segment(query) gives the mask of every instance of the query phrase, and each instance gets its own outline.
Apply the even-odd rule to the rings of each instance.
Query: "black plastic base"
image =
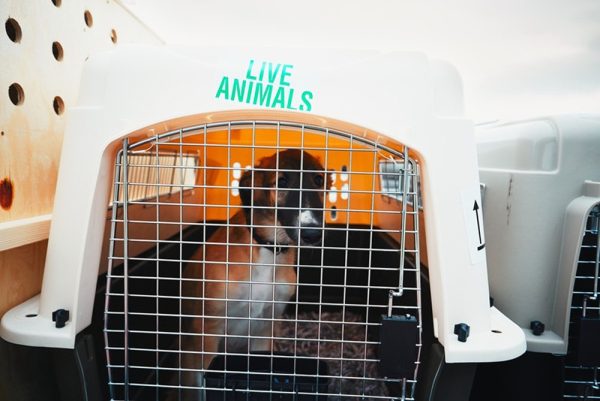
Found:
[[[439,343],[434,343],[428,348],[424,363],[424,370],[418,383],[415,399],[421,401],[465,401],[469,400],[473,379],[477,365],[473,363],[456,363],[450,364],[446,363],[443,348]]]
[[[0,400],[26,401],[99,401],[108,399],[108,395],[103,390],[105,386],[100,380],[93,337],[89,334],[82,333],[77,337],[75,349],[56,349],[24,346],[12,344],[0,339]]]
[[[547,354],[528,352],[518,358],[510,361],[497,363],[479,364],[475,377],[471,401],[557,401],[563,399],[564,368],[564,356],[558,356]]]
[[[303,359],[294,360],[292,355],[279,354],[275,357],[271,358],[269,354],[256,354],[249,357],[230,355],[226,358],[221,355],[217,356],[211,363],[209,369],[205,376],[206,384],[206,401],[257,401],[268,400],[291,401],[326,401],[327,395],[309,395],[305,393],[327,393],[328,381],[318,376],[327,376],[327,366],[324,361]],[[226,370],[233,371],[225,373],[218,373]],[[249,373],[231,373],[236,371]]]

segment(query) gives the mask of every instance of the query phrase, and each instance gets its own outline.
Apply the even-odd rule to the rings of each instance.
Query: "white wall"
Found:
[[[347,47],[416,50],[450,61],[457,66],[463,76],[468,114],[479,121],[498,118],[511,118],[562,112],[598,112],[600,108],[600,2],[593,0],[564,1],[558,0],[508,0],[498,1],[476,0],[440,1],[428,0],[413,1],[403,0],[305,0],[301,1],[245,0],[198,1],[194,0],[122,0],[122,2],[151,27],[168,43],[216,45],[227,43],[262,43],[266,45],[286,44],[292,46]]]

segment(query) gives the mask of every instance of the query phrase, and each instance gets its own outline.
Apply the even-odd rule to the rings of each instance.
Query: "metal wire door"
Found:
[[[360,137],[336,130],[279,121],[242,121],[210,124],[176,130],[131,144],[125,139],[115,161],[105,314],[105,337],[111,398],[117,400],[149,399],[270,400],[413,399],[421,348],[421,278],[419,246],[419,165],[407,148],[385,138]],[[259,209],[272,210],[276,217],[260,229],[301,230],[300,226],[279,227],[285,213],[297,206],[276,204],[267,208],[253,196],[270,183],[255,181],[262,170],[280,176],[299,173],[301,184],[285,193],[301,192],[299,205],[310,196],[309,191],[320,193],[319,211],[305,215],[298,209],[297,225],[316,221],[323,237],[308,246],[299,238],[261,242],[257,238]],[[231,261],[242,252],[261,256],[259,271],[251,256],[245,264],[251,275],[239,278]],[[398,356],[388,337],[414,325],[415,335],[399,345],[409,353]],[[255,239],[245,244],[229,243],[234,232]],[[293,155],[301,155],[300,168],[282,169]],[[251,205],[241,210],[244,190],[251,189]],[[280,177],[270,189],[278,200],[283,184]],[[302,181],[316,176],[314,188],[306,190]],[[403,364],[405,373],[399,373],[391,363]],[[238,296],[239,288],[249,288],[250,295]],[[256,304],[267,312],[252,314]],[[278,275],[284,268],[287,274],[285,283]],[[214,314],[215,304],[227,312]],[[221,330],[208,329],[218,320]],[[211,276],[210,270],[223,272],[223,276]],[[248,311],[246,315],[231,312],[235,309]],[[288,295],[277,295],[284,285]],[[221,292],[213,292],[217,285],[226,288]],[[243,184],[249,173],[254,181]],[[223,256],[211,261],[212,252]],[[203,273],[189,275],[191,268]],[[282,257],[293,251],[292,259]]]
[[[582,399],[589,400],[600,399],[600,366],[591,366],[587,364],[582,364],[578,357],[580,353],[585,353],[585,350],[578,349],[578,341],[583,334],[579,325],[583,316],[599,318],[600,284],[599,274],[600,270],[600,205],[596,205],[589,214],[580,250],[578,265],[574,285],[571,312],[569,335],[569,349],[566,359],[564,399]]]

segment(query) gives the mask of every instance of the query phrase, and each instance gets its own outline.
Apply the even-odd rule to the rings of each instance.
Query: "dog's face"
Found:
[[[317,159],[308,153],[295,149],[289,149],[262,159],[252,171],[246,171],[240,181],[240,196],[246,212],[248,224],[252,226],[254,238],[259,241],[284,245],[300,244],[305,245],[316,245],[321,242],[323,234],[323,202],[325,191],[330,188],[331,182],[323,167]]]

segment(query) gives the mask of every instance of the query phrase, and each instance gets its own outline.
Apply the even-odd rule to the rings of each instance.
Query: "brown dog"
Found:
[[[330,184],[323,167],[317,159],[308,153],[298,150],[286,150],[260,160],[253,170],[245,172],[240,181],[240,195],[243,208],[230,219],[229,224],[219,227],[208,240],[205,249],[198,249],[193,259],[204,263],[192,263],[187,267],[183,287],[184,299],[184,311],[187,316],[203,316],[192,318],[188,329],[190,334],[184,342],[183,385],[198,387],[202,385],[202,371],[207,369],[216,354],[246,353],[272,350],[273,319],[280,318],[288,302],[296,292],[296,280],[297,246],[313,246],[321,243],[323,232],[323,197]]]

